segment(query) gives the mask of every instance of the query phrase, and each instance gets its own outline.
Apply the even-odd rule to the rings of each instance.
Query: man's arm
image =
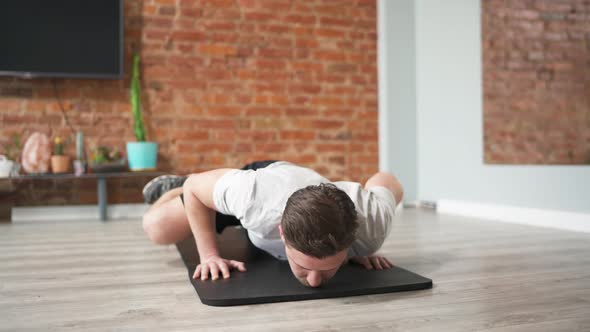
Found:
[[[365,184],[364,189],[368,189],[374,186],[380,186],[385,187],[390,190],[393,194],[398,205],[402,201],[404,192],[401,184],[395,176],[389,173],[383,172],[378,172],[373,175]]]
[[[241,271],[245,271],[245,267],[244,263],[231,260],[226,260],[220,257],[216,241],[215,224],[215,207],[213,199],[213,189],[218,179],[231,169],[226,168],[190,175],[183,185],[183,192],[186,211],[191,230],[195,239],[199,254],[201,263],[196,268],[193,278],[207,279],[210,272],[212,280],[217,280],[220,271],[224,278],[229,278],[229,268],[236,268]]]
[[[399,205],[404,196],[403,188],[401,184],[394,175],[384,172],[378,172],[369,178],[369,179],[365,184],[364,189],[367,190],[372,187],[379,186],[384,187],[391,191],[395,199],[395,203]],[[362,265],[367,269],[378,269],[378,270],[391,268],[393,265],[387,258],[375,255],[371,255],[367,256],[357,256],[349,258],[351,262]]]

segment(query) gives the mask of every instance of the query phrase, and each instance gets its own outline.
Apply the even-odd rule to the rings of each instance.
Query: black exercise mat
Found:
[[[427,289],[432,287],[432,280],[398,267],[385,270],[366,270],[361,266],[353,264],[346,264],[342,266],[335,276],[326,283],[317,288],[310,288],[302,285],[293,275],[286,261],[280,261],[253,246],[248,240],[245,230],[239,228],[228,228],[219,236],[218,241],[221,256],[228,259],[233,259],[245,262],[247,271],[243,273],[232,269],[230,278],[226,279],[221,278],[215,281],[210,280],[202,281],[191,278],[199,261],[194,238],[190,237],[176,245],[188,270],[189,279],[197,292],[203,304],[215,306],[227,306],[301,300],[340,297],[394,292]]]

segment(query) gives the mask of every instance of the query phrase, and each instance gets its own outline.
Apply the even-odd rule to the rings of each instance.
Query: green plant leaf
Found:
[[[141,142],[145,141],[145,131],[143,123],[142,116],[140,94],[139,64],[140,60],[139,54],[135,53],[133,60],[133,66],[131,82],[130,91],[130,100],[134,122],[133,125],[134,134],[137,140],[137,141]]]

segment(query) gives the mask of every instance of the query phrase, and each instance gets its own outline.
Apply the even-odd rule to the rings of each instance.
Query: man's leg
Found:
[[[151,241],[157,244],[173,244],[184,239],[192,234],[184,208],[184,206],[179,196],[182,194],[182,187],[178,187],[165,193],[148,209],[143,218],[143,228]]]
[[[155,203],[159,198],[172,189],[177,188],[182,186],[184,182],[187,178],[187,176],[171,175],[163,175],[157,177],[153,179],[145,185],[142,191],[143,196],[146,203],[151,204]]]

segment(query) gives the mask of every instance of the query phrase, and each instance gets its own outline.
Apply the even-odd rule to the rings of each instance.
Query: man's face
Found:
[[[306,255],[286,244],[285,245],[286,253],[290,267],[295,277],[304,285],[310,287],[317,287],[324,283],[334,276],[342,264],[346,261],[347,255],[347,250],[344,250],[334,255],[320,259]]]

